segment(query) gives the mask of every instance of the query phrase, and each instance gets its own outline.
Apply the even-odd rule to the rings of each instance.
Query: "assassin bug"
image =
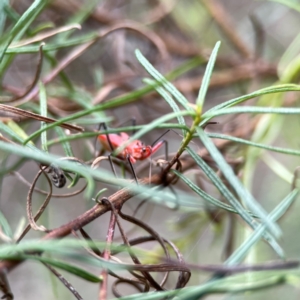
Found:
[[[128,161],[129,164],[136,181],[137,183],[137,178],[132,164],[136,163],[137,160],[144,160],[148,158],[153,154],[159,150],[165,143],[166,147],[166,155],[167,153],[167,142],[164,140],[160,140],[161,137],[151,145],[146,145],[139,140],[134,140],[124,148],[121,152],[116,155],[116,157],[124,161]],[[102,145],[105,150],[113,152],[115,150],[130,139],[130,137],[126,132],[122,132],[119,134],[109,134],[105,133],[98,135],[98,139]],[[111,159],[111,153],[109,157],[112,168],[115,174],[115,171]],[[106,124],[100,123],[100,129],[102,125],[104,129],[107,130]],[[169,130],[163,134],[164,136]]]
[[[117,156],[120,160],[129,160],[133,165],[138,160],[144,160],[151,156],[154,153],[159,150],[165,141],[161,141],[157,142],[154,146],[146,145],[139,140],[135,140],[125,147]],[[122,132],[119,134],[108,134],[110,135],[103,134],[99,135],[98,138],[102,145],[107,151],[111,151],[116,149],[124,143],[128,141],[130,137],[127,133]]]

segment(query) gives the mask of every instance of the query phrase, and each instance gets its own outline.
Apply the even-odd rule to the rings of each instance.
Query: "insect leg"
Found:
[[[134,128],[132,132],[132,135],[134,135],[136,131],[135,126],[136,128],[136,118],[134,117],[132,118],[131,119],[132,125]]]
[[[113,171],[115,177],[117,178],[116,170],[115,169],[112,159],[113,156],[111,152],[108,156],[108,157],[112,171]]]
[[[163,136],[169,132],[171,130],[168,130],[162,134],[158,139],[153,142],[151,146],[152,146],[152,153],[155,153],[158,149],[162,147],[163,143],[165,146],[165,160],[168,161],[168,141],[166,140],[160,140]]]
[[[202,126],[203,130],[205,129],[207,125],[212,125],[219,124],[219,122],[211,121],[212,122],[208,122]]]
[[[128,162],[133,175],[137,185],[138,185],[138,180],[133,166],[130,160],[130,155],[128,155],[127,154],[126,159]]]
[[[98,131],[100,131],[101,127],[102,129],[102,126],[105,132],[106,137],[112,153],[114,150],[114,149],[111,142],[109,135],[106,131],[108,130],[108,128],[106,124],[107,123],[101,122],[103,123],[100,123],[98,127]],[[96,136],[95,143],[95,150],[96,148],[96,144],[97,138]]]

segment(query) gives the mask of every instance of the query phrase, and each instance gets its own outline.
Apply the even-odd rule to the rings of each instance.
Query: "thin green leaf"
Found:
[[[90,33],[76,37],[54,43],[48,42],[43,48],[43,52],[52,52],[60,49],[67,48],[87,43],[94,40],[99,37],[98,33],[94,32]],[[39,52],[39,46],[32,45],[28,46],[18,46],[12,45],[6,50],[5,54],[26,54],[35,53]]]
[[[91,282],[97,283],[102,281],[102,278],[98,277],[91,273],[86,271],[83,269],[65,262],[50,258],[45,258],[47,257],[28,255],[22,254],[21,257],[23,259],[29,259],[39,261],[68,272],[81,278]]]
[[[158,127],[157,126],[163,123],[179,116],[192,115],[196,114],[195,113],[194,111],[178,111],[180,112],[176,112],[170,113],[161,117],[146,125],[140,130],[136,133],[127,141],[122,145],[115,150],[115,153],[119,153],[121,151],[129,144],[133,141],[138,139],[146,133],[149,132],[154,129]]]
[[[94,137],[100,134],[98,133],[100,132],[84,132],[86,133],[82,133],[71,135],[67,135],[66,137],[62,137],[57,139],[55,139],[48,141],[48,146],[51,146],[65,141],[69,141],[86,138]],[[127,132],[131,132],[135,130],[140,129],[144,127],[144,125],[135,125],[137,126],[132,126],[116,128],[111,128],[106,131],[108,134],[112,133]],[[189,129],[185,126],[183,127],[182,125],[173,123],[164,123],[166,124],[161,124],[156,127],[158,129],[171,129],[169,128],[178,129],[182,129],[187,130]],[[57,127],[55,128],[59,128],[61,127]]]
[[[35,0],[32,4],[25,12],[20,18],[12,29],[10,30],[9,34],[1,44],[0,47],[0,63],[1,63],[7,48],[13,40],[17,37],[17,38],[21,38],[21,37],[29,27],[34,20],[43,9],[45,8],[49,1],[47,0]]]
[[[180,110],[177,104],[165,89],[156,85],[154,81],[149,79],[144,79],[143,81],[154,88],[166,101],[170,106],[174,112],[179,112]],[[180,116],[177,116],[178,123],[182,125],[182,126],[186,126],[185,120],[184,119],[182,115],[178,115]],[[183,135],[185,135],[185,131],[183,129],[182,131]]]
[[[243,144],[271,151],[280,153],[285,154],[300,156],[300,151],[286,148],[277,147],[273,146],[269,146],[264,144],[254,142],[240,138],[239,138],[232,136],[216,133],[207,133],[207,135],[211,138],[222,139],[232,141]]]
[[[77,11],[73,14],[71,16],[67,21],[66,24],[72,24],[77,23],[82,24],[90,15],[96,8],[99,2],[98,0],[91,0],[83,5],[82,5],[80,9],[76,10]],[[71,34],[71,32],[64,32],[64,33],[57,36],[56,41],[65,41]]]
[[[52,155],[48,154],[37,149],[33,150],[28,147],[24,147],[16,145],[10,144],[0,141],[0,149],[9,152],[14,153],[23,157],[29,158],[35,160],[48,164],[54,163],[63,169],[65,169],[75,172],[73,173],[78,173],[87,180],[87,186],[86,197],[91,198],[94,192],[95,184],[94,180],[90,174],[91,171],[95,172],[95,170],[91,170],[87,167],[80,165],[76,163],[59,160],[59,157]],[[103,175],[103,173],[97,172],[98,176],[100,176],[101,180],[107,181]],[[110,182],[114,182],[112,176]],[[108,174],[106,179],[110,177]]]
[[[217,116],[229,114],[240,114],[245,113],[264,114],[268,114],[266,113],[273,114],[300,114],[300,108],[296,108],[294,107],[290,108],[286,108],[278,107],[280,108],[265,107],[239,106],[240,107],[236,107],[226,108],[222,109],[208,113],[204,113],[203,118],[207,118],[210,119]]]
[[[289,73],[293,63],[294,63],[295,59],[297,60],[298,55],[300,50],[300,34],[298,34],[282,55],[278,63],[277,68],[279,76],[281,80],[285,78],[290,77],[285,75],[287,71]]]
[[[18,14],[10,5],[7,5],[3,7],[4,11],[9,19],[11,20],[15,23],[17,22],[20,16]]]
[[[16,229],[13,235],[13,239],[16,240],[19,238],[23,231],[26,225],[27,221],[25,217],[23,217],[25,216],[21,217],[16,227]]]
[[[22,241],[22,243],[14,244],[5,244],[1,245],[0,250],[0,259],[18,259],[21,255],[32,252],[48,252],[54,254],[64,255],[68,256],[72,253],[77,253],[74,251],[81,250],[83,246],[90,247],[97,247],[100,249],[105,249],[105,243],[96,241],[93,242],[89,241],[85,241],[74,239],[66,238],[62,240],[42,240],[38,239]],[[111,245],[112,250],[124,251],[128,248],[124,246]]]
[[[206,164],[204,160],[191,149],[187,146],[187,150],[197,164],[203,171],[216,187],[227,201],[229,202],[236,211],[244,220],[250,227],[254,229],[258,227],[258,223],[253,219],[254,215],[257,219],[257,216],[251,212],[248,212],[235,197],[222,181],[210,167]],[[274,250],[280,257],[284,257],[284,252],[274,238],[268,232],[264,233],[264,238],[269,242],[271,246]]]
[[[28,29],[29,35],[33,36],[39,34],[40,32],[41,31],[49,29],[51,29],[55,28],[55,24],[53,22],[49,21],[50,22],[45,21],[45,22],[39,24],[33,28]]]
[[[226,266],[227,265],[233,265],[239,263],[243,260],[247,253],[252,247],[261,237],[265,231],[267,229],[266,228],[265,224],[260,224],[256,229],[250,236],[247,240],[245,240],[241,246],[225,261]],[[278,206],[270,213],[269,218],[271,220],[275,222],[282,216],[283,216],[288,209],[291,205],[296,199],[297,195],[299,194],[299,190],[298,189],[294,189],[286,198],[282,200]]]
[[[54,163],[61,169],[77,174],[77,173],[87,180],[87,187],[85,195],[88,200],[94,196],[95,184],[94,179],[110,185],[115,185],[130,188],[132,193],[140,194],[141,197],[149,197],[154,202],[162,203],[171,202],[176,204],[195,207],[199,207],[199,204],[195,197],[188,197],[185,195],[179,195],[183,199],[178,199],[173,193],[164,191],[158,190],[150,186],[138,185],[134,182],[119,179],[114,177],[113,174],[106,171],[102,168],[94,169],[72,161],[61,160],[60,157],[38,150],[33,150],[23,146],[9,144],[2,141],[0,141],[0,149],[7,152],[17,154],[17,155],[48,164]]]
[[[203,78],[199,92],[196,102],[197,107],[198,107],[202,110],[204,103],[207,91],[209,86],[210,80],[214,66],[219,48],[220,48],[221,43],[222,42],[218,41],[215,46],[212,52],[207,65]]]
[[[261,206],[253,197],[244,187],[234,173],[232,169],[228,164],[224,158],[214,144],[208,137],[202,128],[196,128],[197,132],[200,139],[208,151],[215,162],[219,167],[221,171],[234,190],[235,190],[240,199],[245,202],[245,203],[250,209],[255,214],[261,218],[262,222],[266,224],[268,229],[276,236],[280,236],[281,232],[277,224],[270,220],[265,210]]]
[[[49,24],[42,23],[39,27],[34,29],[34,34],[31,30],[31,34],[26,38],[19,41],[13,42],[10,46],[10,48],[19,48],[23,46],[30,45],[40,42],[41,43],[45,40],[62,33],[76,29],[78,30],[81,29],[80,25],[78,24],[71,24],[67,26],[60,27],[40,33],[36,32],[36,30],[40,30],[44,29],[43,26],[49,26]],[[52,24],[50,25],[52,28],[56,25]]]
[[[143,66],[148,73],[170,93],[185,109],[186,110],[192,110],[187,99],[177,90],[175,86],[168,81],[164,76],[155,69],[149,61],[145,58],[141,52],[137,49],[135,52],[136,56],[138,60]]]
[[[289,184],[291,185],[293,182],[294,178],[294,174],[288,170],[287,166],[281,163],[276,159],[266,153],[264,153],[261,157],[261,159],[277,176],[285,181]]]
[[[144,95],[152,91],[154,89],[150,86],[146,86],[133,92],[126,94],[122,96],[111,99],[108,101],[92,107],[92,108],[87,109],[68,116],[54,123],[47,125],[42,131],[38,131],[34,133],[34,136],[38,136],[43,130],[48,130],[64,122],[66,122],[74,120],[90,114],[97,111],[102,111],[108,109],[122,106],[133,102],[137,100]],[[27,141],[25,141],[25,144],[34,137],[32,136],[31,135]],[[42,49],[45,50],[45,48]],[[192,112],[193,114],[193,109]]]
[[[61,81],[61,85],[64,86],[70,91],[74,90],[74,85],[67,75],[65,71],[63,70],[61,70],[58,75]],[[54,53],[54,51],[50,53],[48,52],[43,51],[45,58],[48,62],[53,70],[54,69],[57,67],[58,63],[57,59]],[[44,51],[44,48],[43,49]]]
[[[85,110],[83,110],[72,115],[70,115],[57,121],[47,125],[46,127],[35,132],[31,135],[29,136],[27,140],[24,141],[24,145],[25,144],[32,139],[40,135],[42,131],[48,130],[57,126],[66,121],[63,120],[66,120],[71,121],[98,111],[102,111],[108,109],[121,106],[135,101],[152,90],[152,87],[148,86],[130,93],[123,96],[114,98],[107,102],[97,105]]]
[[[188,178],[176,170],[172,170],[173,174],[174,173],[182,180],[195,192],[202,198],[206,201],[215,206],[230,212],[234,213],[239,214],[235,208],[234,207],[222,202],[215,198],[211,196],[204,191],[196,185]],[[250,212],[248,212],[251,217],[257,217],[254,215]],[[193,151],[190,148],[188,151],[189,153]]]
[[[74,155],[70,144],[68,138],[70,136],[67,136],[61,127],[55,127],[55,130],[59,137],[59,142],[61,146],[62,146],[64,151],[66,155],[66,156],[73,157],[74,157]],[[48,146],[52,145],[48,142],[47,145]]]
[[[282,272],[274,276],[274,273],[267,272],[263,272],[262,276],[258,280],[257,276],[248,276],[246,279],[244,275],[237,275],[229,277],[221,278],[216,278],[212,281],[213,280],[208,281],[203,284],[184,288],[167,291],[159,291],[144,293],[140,293],[128,296],[124,296],[120,298],[116,298],[112,300],[137,300],[141,299],[146,300],[158,300],[168,298],[176,300],[178,299],[182,300],[199,299],[210,294],[219,293],[230,293],[236,295],[238,293],[242,293],[242,296],[240,298],[248,291],[252,291],[265,289],[271,287],[275,287],[285,282],[289,274],[282,274]]]
[[[5,23],[6,19],[5,6],[6,8],[9,4],[9,0],[1,0],[0,3],[0,35],[4,34],[3,33]]]
[[[25,132],[24,132],[15,122],[11,121],[9,123],[10,126],[5,125],[4,123],[0,122],[0,130],[5,133],[12,138],[17,141],[21,143],[25,142],[24,141],[24,137],[27,136]],[[32,142],[30,143],[26,146],[32,149],[36,149]]]
[[[212,112],[233,106],[246,101],[253,98],[268,94],[278,93],[292,91],[300,91],[300,85],[292,84],[285,84],[281,85],[273,86],[261,89],[246,95],[241,96],[225,102],[215,106],[203,114],[203,120],[200,125],[204,124],[207,120],[207,115],[212,115]]]
[[[76,185],[78,182],[80,178],[80,175],[79,174],[75,174],[74,178],[72,179],[71,184],[67,187],[70,188],[76,186]]]
[[[206,175],[220,192],[223,196],[231,205],[237,212],[245,221],[249,226],[253,228],[253,224],[255,224],[255,220],[253,218],[248,212],[229,190],[226,186],[213,170],[209,167],[201,157],[194,152],[191,148],[187,147],[186,149],[196,163],[203,171]]]
[[[1,210],[0,212],[0,225],[5,235],[12,239],[13,238],[13,234],[10,226],[7,220]]]

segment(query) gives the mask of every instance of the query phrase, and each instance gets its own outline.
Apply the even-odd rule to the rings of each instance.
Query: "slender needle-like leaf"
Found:
[[[243,186],[233,171],[219,151],[214,144],[208,137],[205,132],[201,128],[197,128],[197,132],[200,139],[220,169],[227,180],[231,185],[235,191],[242,201],[252,210],[254,214],[258,215],[262,220],[262,222],[266,224],[268,229],[276,236],[280,236],[281,232],[277,224],[270,220],[266,212],[261,206],[253,197]]]
[[[189,105],[188,100],[176,89],[174,85],[167,80],[164,76],[155,69],[152,65],[143,55],[139,50],[135,51],[136,56],[139,61],[150,75],[162,85],[186,110],[190,110],[192,109]]]
[[[207,65],[203,78],[199,92],[196,102],[196,105],[202,110],[204,103],[207,91],[209,86],[210,80],[214,66],[219,48],[220,48],[221,43],[222,42],[218,41],[215,46],[212,52]]]
[[[241,246],[226,260],[225,264],[228,265],[233,265],[241,262],[246,255],[247,253],[252,247],[261,237],[266,229],[266,225],[265,224],[261,224],[250,236],[247,240],[245,240]],[[299,194],[299,190],[298,189],[294,189],[285,199],[283,199],[281,203],[271,212],[270,217],[269,215],[270,220],[275,221],[281,217],[288,209],[291,205],[296,199],[297,195]]]
[[[284,154],[294,155],[296,156],[300,156],[300,151],[291,149],[278,147],[266,145],[267,144],[258,143],[243,139],[232,136],[216,133],[207,133],[207,135],[211,138],[222,139],[231,141],[247,145],[263,149]]]

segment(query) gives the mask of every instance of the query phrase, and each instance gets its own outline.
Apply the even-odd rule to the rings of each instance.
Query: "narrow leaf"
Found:
[[[267,225],[267,228],[276,236],[280,236],[281,232],[277,224],[270,220],[266,212],[261,206],[253,197],[243,186],[239,180],[234,173],[232,169],[228,164],[224,158],[214,144],[207,136],[205,132],[204,132],[202,128],[196,128],[197,132],[200,139],[220,169],[227,180],[231,185],[237,194],[240,198],[253,212],[255,214],[261,218],[263,222]]]
[[[242,245],[226,260],[225,264],[228,265],[233,265],[239,263],[243,260],[247,253],[252,247],[261,237],[265,231],[267,229],[266,228],[265,224],[260,224],[256,229],[246,241],[244,241]],[[297,195],[299,194],[299,190],[298,189],[294,189],[286,198],[282,200],[278,206],[271,212],[269,216],[270,220],[274,221],[278,220],[281,216],[285,214],[285,213],[291,205],[296,199]]]
[[[163,86],[170,94],[174,96],[174,97],[186,110],[190,110],[192,109],[189,105],[188,100],[177,90],[175,86],[168,81],[164,76],[155,69],[149,61],[145,58],[141,52],[137,49],[135,52],[136,56],[138,60],[143,66],[148,73],[159,83],[163,85]]]
[[[61,127],[55,127],[55,130],[59,137],[60,142],[59,142],[61,146],[62,146],[64,151],[66,155],[67,156],[74,157],[74,155],[71,146],[69,142],[68,137],[62,129]],[[47,144],[48,146],[51,145],[49,142]]]
[[[13,237],[12,231],[10,226],[7,220],[1,210],[0,212],[0,225],[5,235],[12,239]]]
[[[219,48],[222,42],[218,41],[215,46],[209,59],[203,78],[199,92],[196,102],[197,107],[198,107],[202,110],[204,103],[207,91],[209,86],[210,80],[214,66]]]
[[[93,282],[101,282],[102,280],[103,279],[91,273],[86,271],[83,269],[65,262],[50,258],[43,257],[39,256],[27,255],[23,254],[22,256],[21,254],[21,258],[26,259],[36,260],[50,265],[57,268],[61,269],[88,281]]]
[[[257,217],[252,212],[248,212],[228,189],[222,181],[216,174],[204,161],[204,160],[191,149],[187,147],[187,150],[197,164],[203,171],[225,198],[240,215],[249,226],[254,229],[258,227],[257,221],[253,219],[253,216]],[[276,241],[273,236],[272,236],[268,232],[264,233],[264,237],[269,243],[273,249],[280,257],[284,257],[284,252]]]
[[[215,111],[234,106],[240,103],[242,103],[250,99],[252,99],[256,97],[259,97],[263,95],[277,93],[291,91],[300,91],[300,85],[292,84],[284,84],[280,85],[274,86],[264,88],[256,91],[249,94],[238,97],[225,102],[215,106],[206,112],[204,115],[209,114],[210,114]]]
[[[172,170],[172,172],[173,172],[182,180],[195,192],[203,199],[213,205],[220,208],[233,213],[239,214],[235,208],[227,204],[222,202],[219,200],[211,196],[204,191],[200,188],[188,178],[176,170]],[[248,212],[250,216],[255,217],[251,212]]]
[[[49,1],[47,0],[35,0],[32,4],[26,11],[19,19],[15,25],[10,31],[9,34],[3,42],[1,43],[0,48],[0,64],[4,56],[6,50],[10,44],[18,35],[19,39],[25,32],[40,12],[45,8]]]
[[[243,144],[271,151],[280,153],[285,154],[300,156],[300,151],[291,149],[278,147],[266,145],[267,144],[258,143],[243,139],[232,136],[216,133],[207,133],[207,137],[208,136],[211,138],[222,139],[232,141]]]
[[[5,6],[6,8],[9,4],[9,0],[1,0],[0,3],[0,35],[4,34],[3,33],[5,23],[6,19]]]
[[[177,104],[176,103],[165,89],[156,85],[154,81],[149,79],[144,79],[144,82],[148,84],[154,88],[164,99],[170,106],[174,112],[180,112],[180,110]],[[184,126],[186,126],[185,121],[182,115],[178,115],[177,117],[178,123]],[[186,131],[182,130],[183,134],[185,134],[185,132]]]
[[[273,114],[300,114],[300,108],[293,107],[289,108],[282,108],[262,107],[242,106],[237,106],[239,107],[226,108],[218,110],[208,113],[208,112],[203,115],[203,118],[208,118],[210,119],[217,116],[229,114],[240,114],[245,113],[264,114],[268,114],[266,113]]]

